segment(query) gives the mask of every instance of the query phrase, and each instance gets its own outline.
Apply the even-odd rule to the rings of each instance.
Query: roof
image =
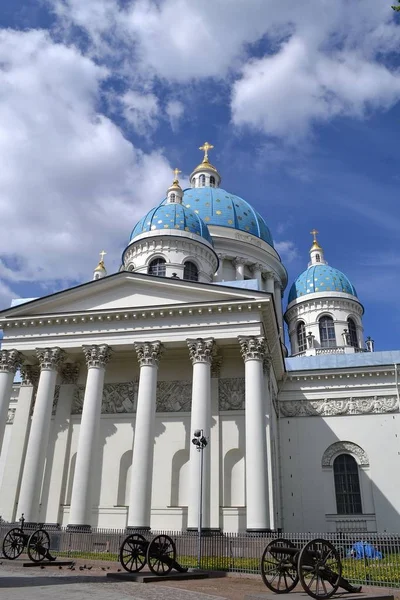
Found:
[[[304,356],[285,358],[285,364],[287,372],[296,371],[325,370],[330,369],[383,366],[388,365],[400,364],[400,350],[395,350],[391,351],[367,352],[345,354],[324,354],[316,356]]]

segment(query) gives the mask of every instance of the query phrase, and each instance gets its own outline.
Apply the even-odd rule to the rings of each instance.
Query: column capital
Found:
[[[37,365],[22,365],[20,370],[21,374],[21,386],[32,386],[36,388],[38,384],[40,373],[40,367]]]
[[[189,351],[189,355],[193,365],[197,363],[206,363],[211,365],[213,359],[214,351],[214,338],[199,338],[195,339],[186,339],[188,345]]]
[[[265,273],[265,267],[260,263],[254,263],[256,264],[252,264],[250,268],[253,273],[257,271],[258,271],[262,274],[264,271]]]
[[[21,353],[14,349],[9,350],[0,350],[0,372],[15,373],[18,368],[20,368],[22,360],[22,356]]]
[[[152,366],[157,367],[162,354],[164,350],[164,348],[161,342],[157,340],[153,342],[135,342],[134,345],[140,367],[145,366]]]
[[[65,363],[60,372],[61,378],[61,384],[67,385],[70,384],[76,384],[78,379],[80,368],[79,363]]]
[[[256,360],[263,361],[266,355],[266,339],[262,336],[239,336],[238,338],[240,346],[240,350],[244,361],[251,360]]]
[[[53,370],[58,371],[65,359],[65,351],[58,347],[52,348],[37,348],[36,352],[39,362],[41,370]]]
[[[245,258],[241,257],[236,257],[236,258],[232,260],[232,262],[235,267],[238,266],[246,265],[248,261]]]
[[[105,369],[105,368],[111,357],[112,351],[110,347],[106,344],[100,345],[90,345],[81,346],[85,357],[87,368],[100,368]]]

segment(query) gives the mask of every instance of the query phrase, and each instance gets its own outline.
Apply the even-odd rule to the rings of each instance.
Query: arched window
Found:
[[[362,514],[362,509],[359,476],[357,463],[354,457],[349,454],[340,454],[334,461],[333,466],[335,490],[337,509],[337,514]]]
[[[307,347],[306,338],[306,334],[305,325],[302,321],[298,323],[297,328],[297,337],[298,351],[301,352],[305,351]]]
[[[336,347],[336,341],[334,323],[332,317],[328,316],[322,316],[319,321],[320,341],[321,347],[329,348],[330,347]]]
[[[316,256],[316,262],[320,262],[321,258],[320,259],[320,254],[317,253]]]
[[[204,187],[206,183],[206,179],[204,174],[201,174],[199,178],[199,182],[201,187]]]
[[[175,193],[171,193],[169,197],[170,203],[175,203],[176,201],[176,197]]]
[[[184,268],[184,273],[183,277],[185,280],[194,281],[198,281],[198,269],[196,265],[192,262],[189,261],[185,263]]]
[[[212,176],[210,178],[210,187],[215,187],[215,178],[216,177]]]
[[[348,330],[350,338],[350,345],[353,347],[357,348],[358,346],[358,342],[357,331],[355,323],[353,319],[348,317],[347,321],[348,325]]]
[[[161,276],[165,276],[166,272],[166,262],[165,260],[161,258],[157,258],[152,261],[149,265],[148,272],[148,274],[152,275]]]

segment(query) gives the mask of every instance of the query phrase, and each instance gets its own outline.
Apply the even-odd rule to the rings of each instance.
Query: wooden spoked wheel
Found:
[[[143,569],[146,563],[146,547],[147,543],[145,537],[139,534],[130,534],[124,541],[121,546],[119,556],[121,564],[126,571],[133,573],[138,572]]]
[[[339,552],[329,541],[322,539],[314,539],[306,544],[302,549],[299,556],[298,565],[298,571],[301,584],[306,593],[317,600],[330,598],[339,588],[342,570],[342,566]]]
[[[272,591],[278,594],[288,593],[295,588],[299,580],[296,564],[298,552],[296,550],[296,546],[287,539],[279,538],[270,542],[265,548],[261,560],[261,574],[265,585]],[[291,553],[288,549],[292,549]]]
[[[147,550],[147,563],[151,571],[155,574],[160,576],[169,574],[174,566],[176,557],[176,547],[174,542],[168,535],[157,535],[150,543]]]
[[[48,533],[43,529],[38,529],[32,533],[32,534],[29,538],[27,545],[27,552],[30,559],[34,562],[39,562],[48,557],[48,553],[50,549],[50,538]]]
[[[18,558],[23,551],[25,544],[25,536],[23,530],[19,528],[13,528],[8,532],[4,538],[2,548],[3,554],[7,559],[12,560]]]

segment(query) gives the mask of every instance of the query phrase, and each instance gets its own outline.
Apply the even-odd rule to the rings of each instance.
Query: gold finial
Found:
[[[204,151],[204,155],[203,162],[208,162],[208,151],[214,148],[215,147],[207,142],[206,142],[202,145],[204,146],[199,147],[200,150]]]
[[[177,168],[176,167],[173,171],[175,177],[174,180],[173,184],[174,183],[178,183],[178,175],[182,172]]]
[[[316,249],[321,249],[321,248],[316,237],[319,232],[318,230],[314,229],[309,233],[313,236],[313,244],[311,250]]]

